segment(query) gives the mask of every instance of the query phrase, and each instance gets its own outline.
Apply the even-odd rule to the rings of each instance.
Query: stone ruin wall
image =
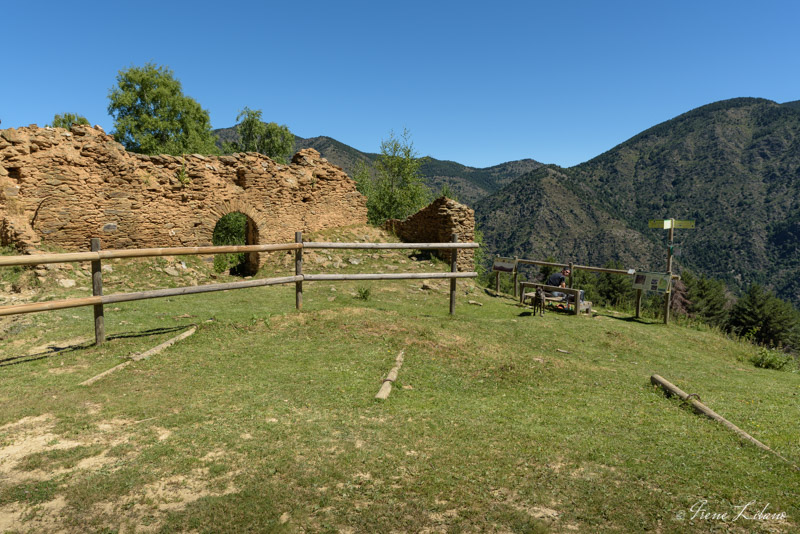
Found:
[[[234,211],[248,215],[256,244],[292,242],[296,231],[306,232],[366,223],[365,199],[344,171],[328,162],[314,149],[300,150],[289,165],[281,165],[258,153],[245,153],[218,157],[193,154],[180,157],[166,155],[152,156],[130,153],[98,127],[74,126],[70,131],[58,128],[32,127],[0,130],[0,242],[4,245],[12,244],[24,252],[32,252],[42,246],[54,247],[69,251],[88,251],[91,237],[101,237],[102,249],[211,245],[214,227],[221,217]]]
[[[383,225],[386,229],[393,232],[402,240],[406,242],[450,242],[452,234],[456,233],[460,242],[473,242],[475,235],[475,228],[474,211],[468,207],[446,197],[440,197],[428,206],[404,220],[390,219]],[[459,271],[475,271],[474,249],[459,249],[457,255],[457,265]],[[437,256],[450,263],[450,250],[435,251]]]

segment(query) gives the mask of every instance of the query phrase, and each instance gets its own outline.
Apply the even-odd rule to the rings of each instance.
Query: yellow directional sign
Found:
[[[676,220],[668,219],[666,220],[649,220],[648,224],[650,228],[667,229],[673,228],[680,229],[686,229],[695,228],[695,220]]]

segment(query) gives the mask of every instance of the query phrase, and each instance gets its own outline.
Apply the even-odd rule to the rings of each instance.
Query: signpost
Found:
[[[668,241],[667,270],[667,274],[671,282],[672,272],[673,244],[674,236],[674,229],[691,229],[695,228],[695,220],[690,220],[661,219],[663,220],[649,220],[648,226],[651,228],[665,229],[669,230]],[[669,319],[671,296],[671,284],[668,284],[665,292],[664,321],[666,325]]]

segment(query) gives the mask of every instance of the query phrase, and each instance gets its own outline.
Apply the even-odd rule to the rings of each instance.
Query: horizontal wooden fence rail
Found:
[[[349,281],[362,280],[402,280],[425,279],[444,279],[473,278],[477,277],[477,272],[462,272],[446,273],[401,273],[379,274],[308,274],[303,276],[304,281]]]
[[[301,310],[303,281],[392,280],[419,279],[450,279],[450,315],[454,314],[456,279],[477,277],[477,272],[457,272],[457,249],[478,248],[480,244],[471,242],[459,243],[455,234],[450,243],[347,243],[303,242],[301,232],[296,232],[295,243],[277,244],[133,249],[114,249],[101,251],[99,239],[91,239],[91,252],[6,256],[0,257],[0,266],[25,266],[54,263],[91,262],[93,296],[16,305],[0,306],[0,317],[87,306],[94,306],[95,340],[98,345],[105,340],[104,315],[104,305],[116,303],[184,295],[294,283],[296,288],[296,308]],[[282,277],[124,293],[103,296],[101,261],[111,259],[190,255],[205,255],[252,252],[290,251],[295,250],[295,275]],[[302,274],[302,257],[304,248],[315,249],[451,249],[451,272],[423,273]]]
[[[303,242],[303,248],[312,249],[406,249],[427,250],[436,249],[440,250],[453,249],[460,249],[479,248],[481,244],[467,242],[463,243],[459,242],[441,243],[350,243],[328,242]]]
[[[566,264],[522,259],[518,259],[516,263],[523,264],[528,264],[540,266],[563,268],[570,268],[574,270],[583,270],[591,272],[595,272],[626,275],[632,275],[629,270],[605,268],[601,267],[586,266],[577,264]]]
[[[192,247],[151,248],[141,249],[111,249],[103,251],[92,252],[6,256],[0,256],[0,266],[20,266],[44,264],[95,261],[123,258],[152,257],[186,255],[208,255],[224,253],[267,252],[277,251],[296,250],[302,248],[302,244],[294,243],[284,244],[244,245],[220,246]]]
[[[292,283],[302,280],[302,275],[276,278],[240,281],[240,282],[225,283],[162,289],[146,291],[60,300],[8,306],[0,306],[0,316],[30,313],[95,305],[102,305],[150,299],[203,293]]]

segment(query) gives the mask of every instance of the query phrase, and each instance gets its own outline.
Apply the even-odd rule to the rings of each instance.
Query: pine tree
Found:
[[[800,314],[787,302],[781,300],[758,284],[752,284],[747,291],[736,303],[731,310],[727,326],[730,331],[740,336],[751,339],[760,344],[768,346],[781,346],[787,349],[796,349],[800,344]]]
[[[698,277],[689,271],[683,271],[682,279],[687,288],[687,296],[689,301],[688,312],[690,316],[712,326],[723,326],[727,323],[730,306],[725,283],[702,275]]]

